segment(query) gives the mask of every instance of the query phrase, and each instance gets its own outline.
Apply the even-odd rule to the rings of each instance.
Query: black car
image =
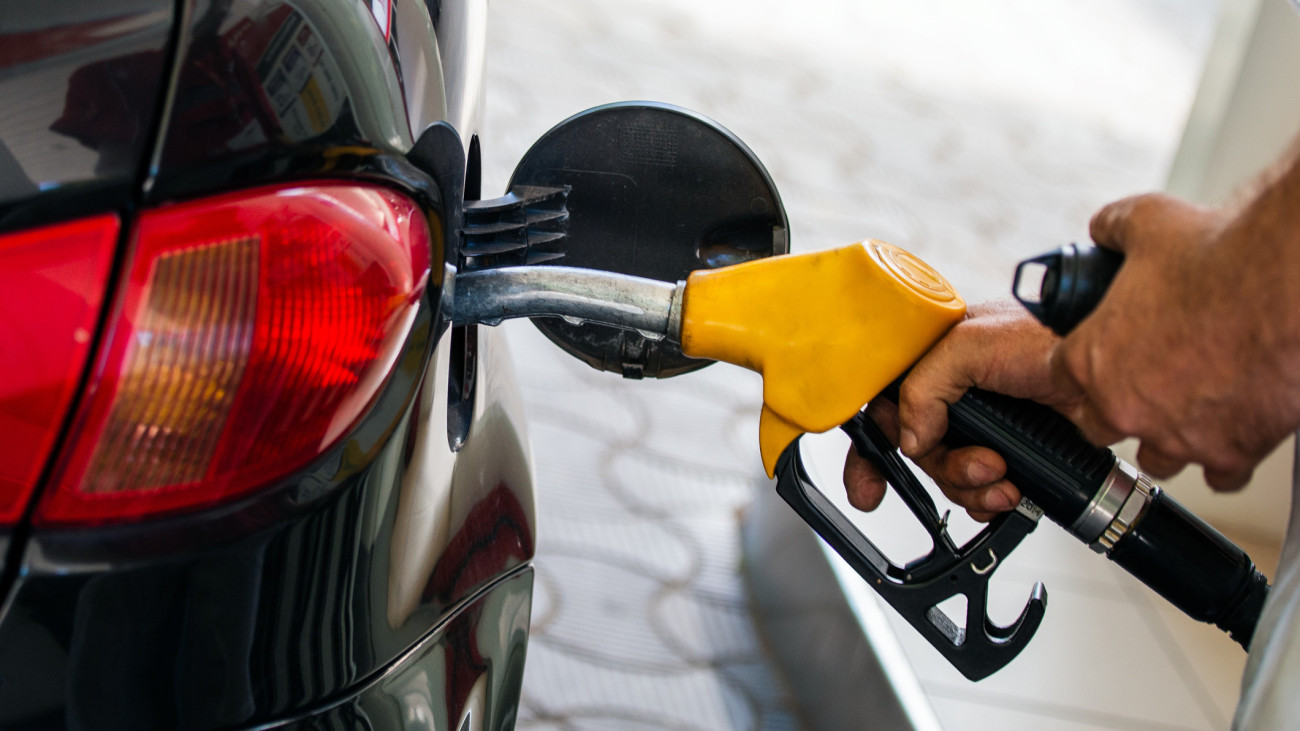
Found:
[[[0,391],[0,728],[196,728],[295,725],[336,728],[510,728],[518,702],[529,623],[534,527],[532,472],[509,366],[491,330],[452,326],[442,313],[447,282],[461,262],[461,208],[477,197],[486,0],[107,0],[33,3],[4,0],[0,11]]]

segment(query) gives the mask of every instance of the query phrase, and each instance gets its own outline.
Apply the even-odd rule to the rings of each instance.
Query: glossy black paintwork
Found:
[[[532,558],[532,511],[508,485],[485,485],[453,532],[414,609],[394,627],[388,604],[393,568],[393,524],[405,507],[393,479],[409,466],[412,444],[423,439],[416,401],[430,347],[431,309],[426,299],[416,328],[426,336],[414,338],[379,401],[352,435],[302,476],[221,511],[135,525],[75,531],[36,531],[26,550],[25,570],[0,627],[0,728],[33,718],[93,728],[110,728],[125,718],[142,727],[212,727],[270,721],[292,715],[345,690],[388,665],[434,627],[451,608]],[[28,693],[33,642],[50,669],[67,668],[67,694]],[[503,459],[522,459],[506,450]]]
[[[526,651],[533,578],[531,567],[527,567],[491,587],[485,595],[455,615],[451,622],[413,650],[410,657],[360,690],[355,696],[300,721],[287,723],[285,727],[351,731],[355,729],[390,729],[426,726],[441,729],[483,728],[495,731],[510,731],[514,726]],[[450,676],[442,687],[431,687],[430,679]]]
[[[174,0],[101,0],[93,3],[63,0],[34,3],[5,0],[0,6],[0,122],[0,232],[75,216],[127,207],[150,149],[158,117],[175,9]]]
[[[443,118],[453,125],[466,148],[480,118],[481,82],[456,77],[483,63],[458,56],[483,50],[481,40],[454,40],[458,34],[482,34],[482,29],[468,26],[469,7],[484,6],[483,1],[439,3],[433,20],[418,11],[425,6],[417,0],[395,0],[392,37],[386,42],[366,10],[368,3],[289,2],[266,0],[250,4],[215,2],[189,13],[181,42],[173,96],[157,155],[154,177],[147,182],[146,201],[160,201],[268,181],[334,174],[351,159],[378,155],[405,156],[428,127]],[[285,77],[308,73],[315,92],[292,95],[282,92]],[[451,87],[433,95],[412,86],[419,76]],[[401,58],[430,65],[423,74],[402,73]],[[441,43],[416,31],[423,24]],[[444,24],[452,20],[462,26],[449,31]],[[315,53],[314,63],[302,60]]]
[[[363,420],[339,444],[294,477],[221,508],[132,524],[73,530],[24,525],[8,554],[22,563],[0,604],[0,728],[203,728],[289,722],[320,712],[312,727],[343,726],[394,702],[390,677],[413,683],[402,703],[430,702],[456,719],[473,697],[455,690],[485,674],[499,712],[509,710],[521,673],[534,530],[531,473],[518,424],[521,414],[498,357],[486,357],[473,428],[456,468],[446,442],[446,324],[440,313],[442,271],[438,264],[394,373]],[[177,4],[176,65],[158,81],[159,135],[142,148],[126,176],[93,178],[113,193],[83,196],[95,204],[129,210],[275,181],[336,176],[397,187],[421,202],[436,233],[434,260],[455,261],[455,224],[463,193],[467,149],[477,132],[480,81],[459,78],[455,102],[437,77],[419,91],[401,60],[425,59],[442,47],[441,68],[471,70],[482,61],[446,54],[482,52],[481,38],[453,39],[459,33],[481,33],[482,1],[430,2],[394,0],[392,14],[406,22],[385,40],[364,3],[317,0],[195,3],[183,0]],[[249,36],[260,22],[271,30],[265,41],[296,16],[296,35],[306,26],[337,43],[335,67],[347,87],[310,137],[295,136],[284,116],[267,107],[265,74]],[[62,197],[82,194],[72,182],[9,205],[4,222],[56,214]],[[484,628],[509,628],[510,641],[487,642]],[[459,31],[438,23],[458,17]]]

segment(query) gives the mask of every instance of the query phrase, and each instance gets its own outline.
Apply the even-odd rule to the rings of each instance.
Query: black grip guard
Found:
[[[1117,458],[1109,449],[1094,446],[1084,440],[1074,424],[1046,405],[972,388],[949,411],[949,429],[943,441],[950,446],[980,445],[997,451],[1008,465],[1006,478],[1056,522],[1068,527],[1082,514],[1116,463]]]
[[[1108,554],[1109,558],[1195,620],[1214,623],[1248,648],[1268,589],[1267,579],[1257,571],[1251,558],[1239,547],[1160,490],[1154,487],[1150,504]],[[1100,490],[1118,459],[1111,450],[1089,444],[1068,419],[1046,406],[973,388],[949,409],[949,429],[943,441],[951,446],[977,444],[1001,453],[1007,465],[1007,479],[1018,486],[1023,496],[1041,508],[1047,517],[1070,530]],[[1076,534],[1077,538],[1088,544],[1101,536]],[[896,401],[897,382],[884,395]]]
[[[810,480],[803,465],[798,440],[785,450],[777,464],[777,492],[798,515],[966,678],[978,681],[1005,666],[1021,652],[1037,630],[1045,612],[1046,590],[1037,582],[1020,617],[1009,628],[996,625],[987,615],[988,582],[997,566],[1036,526],[1038,514],[1031,505],[999,516],[966,544],[958,548],[946,532],[946,520],[939,517],[931,499],[864,411],[843,427],[860,453],[880,469],[930,534],[934,546],[930,553],[902,567],[894,564],[832,504]],[[937,606],[957,594],[966,596],[967,608],[964,626],[956,625]]]

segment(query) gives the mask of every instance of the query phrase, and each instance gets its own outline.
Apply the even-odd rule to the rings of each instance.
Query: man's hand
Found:
[[[1002,302],[971,307],[966,319],[957,325],[920,360],[902,384],[898,409],[882,399],[872,403],[868,412],[904,453],[930,475],[949,499],[968,510],[975,520],[988,521],[997,513],[1014,508],[1021,498],[1018,489],[1004,479],[1006,464],[995,451],[979,447],[949,449],[939,442],[947,429],[947,408],[972,386],[1037,401],[1062,409],[1076,406],[1078,390],[1060,390],[1051,376],[1050,363],[1058,338],[1016,303]],[[882,476],[850,447],[843,476],[851,504],[864,511],[878,507],[886,488]]]
[[[1207,482],[1217,490],[1237,490],[1248,481],[1256,465],[1300,424],[1300,205],[1286,176],[1235,215],[1159,195],[1138,196],[1113,203],[1094,215],[1090,232],[1097,244],[1125,252],[1125,263],[1097,310],[1061,343],[1051,358],[1053,379],[1058,389],[1081,396],[1057,407],[1080,426],[1090,441],[1103,445],[1131,435],[1140,439],[1138,466],[1156,478],[1169,478],[1189,463],[1203,464]]]

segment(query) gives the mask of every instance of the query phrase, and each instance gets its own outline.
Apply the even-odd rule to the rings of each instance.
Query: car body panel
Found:
[[[403,154],[413,145],[395,62],[367,3],[268,0],[254,3],[189,3],[178,45],[178,61],[151,178],[145,184],[146,200],[165,200],[223,188],[330,171],[341,155]]]
[[[122,215],[129,207],[134,188],[152,145],[151,137],[157,120],[175,14],[174,0],[107,0],[95,3],[59,0],[49,3],[4,2],[0,10],[0,98],[6,102],[0,109],[0,235],[107,213]],[[9,561],[12,526],[0,526],[0,542],[7,548],[0,555],[0,595],[12,570]],[[41,273],[48,287],[68,285],[68,267],[61,265]],[[11,342],[3,354],[13,358],[27,343]],[[98,322],[99,312],[87,312],[87,320]]]
[[[360,728],[377,729],[420,728],[507,731],[514,726],[526,650],[534,575],[530,565],[497,582],[406,655],[396,666],[363,686],[354,696],[300,719],[269,725],[268,728],[298,728],[352,730]]]
[[[164,78],[176,4],[171,0],[107,0],[91,3],[57,0],[39,3],[6,2],[0,15],[0,98],[7,101],[0,113],[0,232],[81,215],[119,209],[127,204],[142,163],[150,150]]]
[[[251,3],[215,3],[198,5],[188,0],[185,27],[180,37],[177,69],[151,176],[145,183],[147,201],[161,201],[250,183],[336,173],[374,155],[404,156],[429,126],[446,120],[458,133],[466,151],[480,124],[486,27],[486,0],[436,3],[437,15],[432,18],[419,0],[389,0],[393,21],[386,39],[371,9],[384,3],[267,0]]]

